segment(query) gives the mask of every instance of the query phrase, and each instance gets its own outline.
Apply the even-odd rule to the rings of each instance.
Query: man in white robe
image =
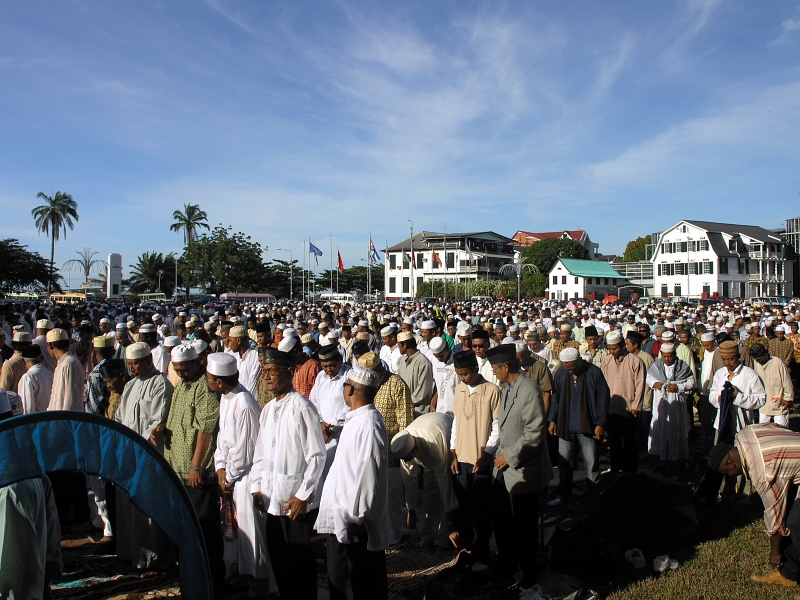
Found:
[[[741,361],[739,347],[734,341],[725,341],[717,349],[724,365],[714,375],[709,395],[709,401],[715,408],[720,409],[721,395],[726,383],[730,383],[733,396],[733,417],[730,424],[734,429],[731,433],[735,434],[746,426],[759,422],[759,415],[758,410],[766,403],[766,393],[763,383],[757,373],[752,368],[746,367]],[[720,416],[718,411],[714,426],[718,431],[719,437]]]
[[[231,328],[228,334],[228,342],[231,352],[236,359],[241,385],[255,397],[257,395],[258,381],[261,370],[257,350],[251,349],[249,335],[246,326],[237,325]]]
[[[51,372],[55,370],[56,362],[54,358],[47,352],[47,345],[46,336],[48,332],[54,328],[54,324],[50,320],[42,319],[36,322],[36,336],[32,341],[41,348],[43,359],[43,366]]]
[[[687,405],[687,393],[695,388],[695,380],[689,365],[677,358],[675,344],[665,343],[660,347],[661,358],[654,362],[647,371],[646,383],[653,391],[653,399],[649,438],[648,453],[657,456],[663,461],[685,461],[689,459],[688,436],[691,427]]]
[[[435,389],[431,406],[435,408],[436,412],[452,415],[456,387],[459,382],[455,372],[452,352],[443,338],[438,337],[431,340],[429,345],[433,358],[432,367]]]
[[[344,388],[346,401],[351,410],[347,415],[338,450],[321,498],[319,513],[315,526],[318,533],[327,535],[327,564],[330,600],[382,600],[388,598],[388,583],[385,555],[389,540],[388,467],[388,443],[383,419],[373,402],[378,388],[378,376],[376,372],[357,365],[348,372]]]
[[[336,345],[330,344],[319,349],[318,354],[322,370],[318,373],[310,395],[309,399],[316,409],[321,420],[321,429],[326,447],[326,461],[319,485],[321,491],[324,487],[326,478],[334,459],[337,449],[339,437],[349,409],[344,400],[343,391],[350,365],[344,362]]]
[[[134,377],[125,386],[114,419],[154,443],[163,454],[163,437],[156,431],[166,423],[172,398],[173,386],[153,365],[151,349],[147,343],[139,342],[128,347],[126,353],[128,368]],[[118,558],[127,561],[135,568],[167,568],[174,563],[174,547],[162,530],[129,501],[128,495],[118,489],[116,494],[117,506],[116,532]]]
[[[383,344],[380,350],[380,359],[386,363],[391,373],[396,374],[398,373],[401,354],[397,344],[396,330],[390,326],[386,326],[381,331],[381,337]]]
[[[256,509],[250,491],[252,465],[259,428],[260,407],[255,399],[238,381],[237,363],[234,356],[224,353],[213,353],[208,356],[206,379],[210,390],[221,394],[219,429],[214,459],[218,482],[223,498],[223,508],[227,507],[228,514],[222,514],[225,525],[224,558],[228,574],[232,579],[235,564],[239,575],[251,577],[250,594],[254,597],[266,595],[269,589],[269,580],[272,574],[266,547],[266,515]],[[233,513],[230,502],[235,509],[235,529]]]
[[[47,411],[49,405],[53,381],[53,372],[44,366],[42,353],[39,345],[33,344],[21,351],[26,369],[26,373],[20,379],[18,388],[24,414]]]
[[[319,484],[325,461],[325,447],[318,413],[311,402],[293,389],[292,382],[294,359],[287,353],[271,348],[262,349],[263,374],[267,390],[276,396],[262,410],[251,472],[250,490],[257,508],[266,512],[266,540],[275,578],[282,597],[303,600],[317,600],[317,571],[316,560],[311,544],[311,534],[317,515],[320,498]]]

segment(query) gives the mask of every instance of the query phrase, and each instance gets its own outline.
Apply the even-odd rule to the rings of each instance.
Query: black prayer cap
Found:
[[[709,453],[707,464],[709,469],[717,472],[721,464],[730,451],[732,447],[731,445],[723,442],[720,442],[712,448],[712,449]]]
[[[110,359],[103,362],[98,368],[101,377],[106,378],[116,377],[122,375],[126,370],[125,361],[122,359]]]
[[[453,358],[454,368],[478,369],[477,358],[474,351],[468,350],[453,354]]]
[[[359,340],[354,343],[352,348],[353,354],[358,354],[359,356],[365,354],[370,351],[369,345],[367,341],[363,340]]]
[[[593,325],[590,325],[586,327],[585,326],[583,333],[584,333],[584,337],[589,337],[593,336],[597,338],[598,334],[597,328]]]
[[[517,359],[516,354],[516,345],[512,344],[501,344],[486,351],[486,357],[490,364],[502,364],[511,362]]]
[[[34,359],[42,356],[42,352],[40,346],[31,343],[25,346],[21,350],[21,354],[23,358],[30,359]]]
[[[318,356],[321,361],[330,361],[330,360],[338,357],[341,361],[341,355],[338,350],[338,344],[329,344],[321,347],[318,351]]]
[[[269,347],[264,349],[261,354],[264,358],[264,362],[267,364],[274,364],[286,367],[295,367],[295,359],[291,354]]]
[[[485,330],[481,328],[474,328],[472,334],[472,339],[489,339],[489,333]]]
[[[644,340],[644,336],[636,331],[631,330],[626,334],[626,338],[632,342],[637,345],[641,345]]]

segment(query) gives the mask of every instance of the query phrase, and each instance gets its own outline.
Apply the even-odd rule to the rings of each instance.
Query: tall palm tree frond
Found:
[[[54,196],[48,196],[41,191],[36,196],[46,202],[42,205],[35,207],[32,212],[37,230],[51,238],[51,268],[54,269],[54,259],[55,243],[60,237],[62,230],[66,239],[67,228],[74,229],[75,222],[79,220],[77,210],[78,206],[71,195],[57,191]],[[48,284],[48,293],[51,288],[52,280]]]
[[[173,212],[173,218],[176,222],[170,226],[170,230],[177,232],[183,231],[185,245],[189,245],[197,236],[197,229],[203,227],[210,231],[210,226],[206,223],[208,217],[206,212],[201,210],[198,204],[184,204],[184,212],[177,210]]]

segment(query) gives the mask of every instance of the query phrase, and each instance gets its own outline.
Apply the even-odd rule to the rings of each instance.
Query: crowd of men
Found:
[[[90,302],[76,307],[38,303],[0,306],[0,418],[48,410],[85,411],[116,421],[150,442],[161,452],[183,483],[200,522],[215,585],[247,588],[251,598],[263,598],[274,584],[285,598],[317,598],[317,566],[311,536],[325,535],[330,598],[387,598],[385,550],[419,528],[421,544],[440,554],[466,549],[475,573],[490,571],[516,579],[521,599],[536,595],[539,505],[557,506],[571,502],[575,456],[582,456],[588,487],[600,480],[600,457],[607,444],[611,472],[637,472],[641,456],[651,455],[660,467],[686,467],[690,464],[689,432],[697,428],[705,457],[715,442],[737,440],[746,427],[760,423],[786,431],[800,359],[796,306],[621,305],[607,308],[593,301],[335,306],[299,303],[268,305],[132,305]],[[0,514],[5,521],[29,520],[40,539],[6,535],[0,555],[0,595],[25,584],[33,597],[49,597],[49,581],[60,574],[59,527],[103,530],[96,542],[116,542],[117,556],[135,569],[172,569],[176,560],[174,546],[162,530],[132,503],[125,492],[98,478],[56,471],[47,478],[21,482],[0,490]],[[6,568],[8,551],[31,555],[25,576]],[[726,499],[743,489],[732,466],[722,493]],[[416,508],[421,484],[424,521],[418,528]],[[547,495],[557,465],[559,485]],[[493,561],[489,548],[493,535],[499,552]]]

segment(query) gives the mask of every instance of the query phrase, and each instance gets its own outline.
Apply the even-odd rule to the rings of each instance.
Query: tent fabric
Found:
[[[49,411],[15,417],[0,422],[0,487],[57,470],[75,471],[101,477],[109,481],[128,494],[132,502],[155,522],[175,544],[179,553],[181,590],[184,597],[200,600],[211,600],[213,596],[210,570],[199,522],[183,484],[166,460],[152,444],[125,426],[100,416],[73,411]]]

